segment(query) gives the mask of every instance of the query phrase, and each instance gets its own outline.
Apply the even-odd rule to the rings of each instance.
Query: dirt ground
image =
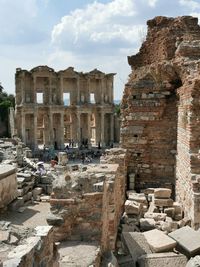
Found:
[[[0,215],[0,220],[12,222],[10,223],[18,227],[26,227],[33,228],[37,226],[48,225],[46,221],[46,218],[50,210],[50,206],[49,202],[38,202],[38,203],[24,207],[24,211],[21,212],[17,211],[6,211],[4,214]]]

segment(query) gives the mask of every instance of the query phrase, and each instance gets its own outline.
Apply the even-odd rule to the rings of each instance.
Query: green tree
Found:
[[[3,87],[1,83],[0,84],[0,123],[1,123],[5,125],[7,130],[3,133],[0,134],[7,136],[8,136],[8,131],[9,113],[9,108],[15,106],[15,99],[14,95],[10,94],[9,95],[5,92]]]

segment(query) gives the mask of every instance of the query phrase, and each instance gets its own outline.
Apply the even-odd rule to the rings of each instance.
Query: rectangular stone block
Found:
[[[155,198],[170,198],[171,194],[171,189],[165,188],[155,188],[154,193]]]
[[[125,232],[123,233],[122,234],[122,240],[131,256],[132,256],[133,262],[136,263],[138,258],[142,255],[149,253],[153,253],[152,252],[145,238],[142,233],[132,232]]]
[[[164,199],[158,198],[154,198],[154,204],[155,206],[164,207],[171,207],[173,204],[173,200],[171,199],[166,199],[162,198]]]
[[[156,229],[149,231],[143,233],[149,245],[153,252],[165,252],[172,251],[176,246],[176,241],[171,238],[165,234],[161,231]]]
[[[137,215],[141,212],[142,206],[142,204],[140,203],[138,203],[132,200],[126,200],[125,205],[125,210],[126,214],[133,214]]]
[[[168,252],[166,253],[155,253],[143,255],[138,258],[138,266],[143,267],[162,267],[182,267],[186,266],[187,262],[187,259],[185,255],[180,254],[176,254],[172,252]]]
[[[144,218],[148,218],[153,219],[156,221],[164,221],[166,218],[167,214],[163,213],[148,212],[147,211],[144,215]]]
[[[184,226],[186,227],[183,227],[174,231],[174,232],[169,233],[169,236],[174,239],[177,243],[177,249],[181,252],[190,257],[194,256],[200,253],[200,234],[199,232],[194,230],[190,227],[188,226]]]
[[[147,204],[148,204],[147,200],[144,193],[136,193],[130,192],[129,195],[129,200],[132,200],[140,203]]]

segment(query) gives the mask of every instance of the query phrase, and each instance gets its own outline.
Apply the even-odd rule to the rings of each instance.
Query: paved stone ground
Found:
[[[8,221],[17,226],[18,227],[34,227],[44,225],[48,225],[46,221],[46,219],[47,215],[50,210],[50,204],[47,202],[38,202],[37,204],[31,205],[24,207],[24,211],[23,212],[15,211],[6,211],[4,214],[0,215],[0,220]]]
[[[59,261],[60,265],[60,267],[87,267],[92,265],[98,253],[98,247],[96,243],[91,243],[76,241],[65,241],[67,242],[63,242],[58,245],[58,251],[60,255]]]

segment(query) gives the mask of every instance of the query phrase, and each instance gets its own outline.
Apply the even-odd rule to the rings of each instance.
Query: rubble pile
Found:
[[[128,198],[125,203],[125,212],[122,219],[126,225],[122,224],[125,229],[129,225],[129,229],[141,231],[145,231],[155,229],[161,230],[167,233],[184,226],[190,222],[187,218],[183,218],[183,213],[180,203],[174,202],[171,198],[171,189],[163,188],[148,188],[142,193],[137,193],[133,190],[127,192],[127,196]]]
[[[196,231],[190,227],[192,221],[185,217],[181,205],[171,199],[171,189],[165,188],[148,188],[141,193],[137,193],[133,190],[127,191],[127,199],[125,202],[125,211],[122,217],[120,227],[121,237],[118,243],[118,253],[117,257],[119,266],[137,266],[141,267],[168,266],[173,266],[182,267],[191,264],[197,260],[191,257],[198,257],[200,254],[200,231]]]
[[[16,210],[23,206],[33,203],[34,201],[49,200],[47,196],[51,194],[52,190],[52,183],[54,179],[54,176],[58,175],[55,170],[51,168],[50,164],[45,164],[37,159],[39,158],[31,158],[32,154],[31,150],[18,140],[10,139],[0,139],[0,153],[1,169],[3,173],[1,175],[5,176],[8,171],[7,169],[12,169],[16,176],[10,184],[13,189],[12,190],[7,188],[9,184],[7,176],[5,184],[1,178],[0,189],[9,193],[10,195],[10,201],[7,201],[5,206],[0,207],[6,209],[7,207],[11,210]],[[15,182],[18,186],[14,188]],[[43,172],[42,173],[40,167],[41,167]]]
[[[52,227],[48,226],[38,226],[34,229],[30,228],[20,228],[12,225],[8,222],[4,221],[0,221],[0,266],[6,266],[4,267],[14,266],[23,267],[32,266],[34,258],[34,266],[52,266],[56,267],[56,265],[53,265],[57,256],[57,250],[53,243],[53,231]]]

